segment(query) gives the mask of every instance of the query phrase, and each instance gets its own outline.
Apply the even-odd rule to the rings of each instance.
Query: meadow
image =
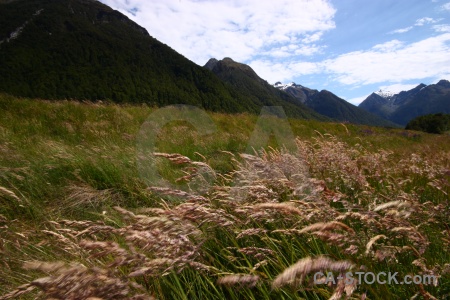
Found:
[[[149,116],[157,116],[160,109],[143,105],[123,105],[70,101],[52,101],[21,98],[0,94],[0,299],[331,299],[450,299],[450,136],[395,129],[293,119],[285,120],[294,136],[291,147],[279,145],[275,136],[270,136],[265,147],[253,149],[249,146],[260,119],[258,115],[206,113],[216,128],[206,134],[185,121],[168,122],[157,132],[150,158],[163,183],[155,186],[140,172],[139,133]],[[399,282],[406,275],[434,276],[437,280],[428,284],[379,284],[338,279],[328,283],[326,276],[313,276],[318,272],[340,275],[350,272],[398,272]]]

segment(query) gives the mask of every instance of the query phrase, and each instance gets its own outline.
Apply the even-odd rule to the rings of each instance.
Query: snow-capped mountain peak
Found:
[[[384,98],[389,98],[395,95],[395,93],[388,91],[380,89],[380,90],[374,93]]]
[[[282,83],[280,82],[276,82],[273,86],[279,89],[284,90],[288,88],[289,87],[293,87],[297,86],[295,82],[291,82],[287,84]]]

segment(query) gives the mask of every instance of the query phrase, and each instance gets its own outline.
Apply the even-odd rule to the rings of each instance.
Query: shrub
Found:
[[[423,132],[441,134],[446,131],[450,130],[450,114],[445,114],[439,113],[437,114],[430,114],[417,117],[412,120],[407,124],[405,129],[410,130],[425,131]]]

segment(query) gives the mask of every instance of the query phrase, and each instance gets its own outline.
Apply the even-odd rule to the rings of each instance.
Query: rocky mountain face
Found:
[[[351,104],[328,91],[324,90],[320,91],[313,89],[311,89],[295,83],[284,84],[278,82],[273,85],[278,89],[281,90],[292,96],[305,105],[317,112],[328,117],[341,122],[349,122],[357,124],[361,124],[379,126],[397,127],[398,126],[391,122],[368,112]]]
[[[326,121],[330,119],[314,111],[295,99],[295,98],[275,88],[266,81],[258,76],[254,70],[248,65],[237,62],[230,58],[226,58],[219,60],[212,58],[206,63],[204,67],[212,72],[226,84],[230,85],[238,91],[249,103],[263,103],[268,106],[282,106],[288,116],[294,113],[299,114],[306,118],[313,118]]]
[[[301,102],[304,103],[308,102],[308,100],[315,96],[318,92],[318,90],[310,89],[301,85],[292,82],[288,84],[283,84],[280,82],[275,82],[274,87],[287,92],[293,96]]]
[[[446,80],[441,80],[436,84],[427,85],[421,84],[410,90],[401,92],[397,94],[373,93],[366,98],[358,107],[396,123],[404,126],[412,119],[418,116],[435,113],[450,113],[450,82]]]

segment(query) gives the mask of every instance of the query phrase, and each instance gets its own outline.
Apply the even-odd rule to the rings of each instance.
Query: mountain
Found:
[[[212,58],[205,64],[204,68],[211,71],[226,84],[230,85],[240,93],[248,101],[252,103],[262,103],[268,106],[282,106],[288,116],[293,114],[298,115],[304,118],[313,118],[325,121],[330,121],[330,119],[314,111],[298,101],[293,97],[275,88],[266,81],[258,76],[254,70],[249,66],[235,61],[230,58],[225,58],[221,60]]]
[[[410,90],[401,92],[397,94],[378,92],[373,93],[366,98],[359,106],[359,107],[379,116],[401,125],[405,125],[411,120],[418,116],[436,113],[450,113],[450,82],[446,80],[441,80],[436,84],[427,85],[421,84]]]
[[[263,105],[284,105],[290,117],[325,119],[324,117],[279,98],[268,101],[263,97],[255,96],[242,93],[230,84],[225,83],[210,71],[190,61],[166,45],[151,37],[145,29],[132,21],[122,14],[97,1],[91,0],[0,0],[0,92],[8,93],[16,96],[51,99],[108,100],[119,103],[130,102],[161,106],[172,104],[190,104],[210,110],[234,113],[243,112],[259,113]]]
[[[393,93],[381,90],[373,93],[366,98],[358,107],[362,108],[368,111],[387,119],[389,119],[389,116],[395,112],[398,108],[406,103],[416,95],[423,88],[427,86],[425,84],[421,84],[416,87],[408,91],[403,91],[398,94]]]
[[[161,105],[183,103],[201,106],[212,110],[235,111],[249,110],[240,101],[231,95],[231,90],[214,76],[149,35],[147,31],[120,13],[97,1],[83,0],[17,0],[0,2],[0,76],[0,91],[20,96],[54,99],[78,99],[101,100],[107,99],[117,102],[143,102],[153,105]]]
[[[320,91],[308,88],[294,83],[287,84],[283,84],[280,82],[273,84],[277,89],[281,90],[293,96],[300,102],[317,112],[330,118],[340,121],[346,121],[357,124],[362,124],[376,126],[398,127],[398,125],[379,117],[353,105],[342,99],[330,92],[325,90]]]

